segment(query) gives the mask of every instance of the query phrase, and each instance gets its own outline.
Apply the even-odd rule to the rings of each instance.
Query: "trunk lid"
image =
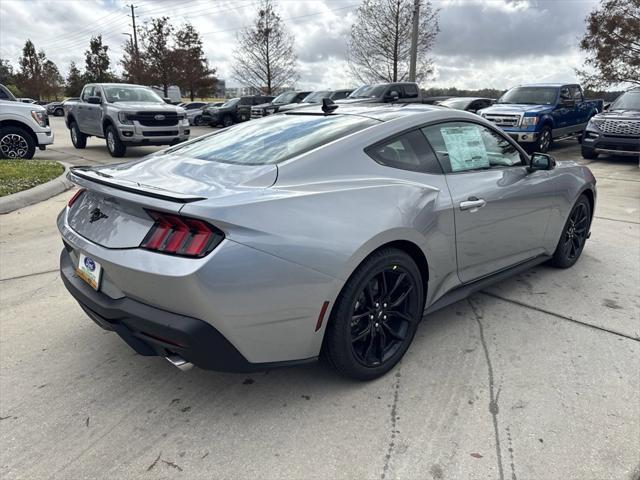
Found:
[[[208,199],[224,198],[258,188],[268,188],[276,182],[278,168],[274,165],[237,165],[181,156],[169,153],[153,154],[138,161],[91,168],[73,168],[70,177],[75,183],[88,188],[68,210],[67,222],[72,229],[85,238],[106,248],[134,248],[140,245],[154,222],[145,209],[168,211],[178,213],[185,203]]]

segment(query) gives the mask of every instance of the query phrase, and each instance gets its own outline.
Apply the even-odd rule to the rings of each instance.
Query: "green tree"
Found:
[[[21,91],[26,95],[40,100],[43,81],[42,72],[42,64],[46,58],[44,52],[37,52],[35,46],[29,38],[25,43],[19,63],[19,70],[16,76],[16,81],[20,86]]]
[[[168,89],[171,84],[175,82],[178,70],[175,51],[172,47],[172,37],[174,32],[174,28],[169,21],[169,17],[164,17],[155,18],[144,24],[141,36],[143,46],[145,53],[145,67],[148,82],[153,85],[162,87],[164,92],[164,97],[168,96]]]
[[[586,32],[580,43],[581,50],[586,53],[585,68],[576,70],[586,88],[606,88],[612,85],[631,84],[640,85],[640,0],[601,0],[599,8],[594,9],[586,19]]]
[[[9,61],[10,60],[0,59],[0,84],[7,85],[14,84],[14,74],[13,67]]]
[[[145,84],[149,84],[148,64],[145,52],[141,48],[137,53],[132,40],[128,40],[123,47],[123,56],[120,63],[123,68],[123,77],[124,81],[132,83]]]
[[[63,88],[64,84],[64,80],[60,73],[56,64],[53,61],[46,59],[42,66],[42,70],[44,82],[42,86],[42,95],[47,99],[57,99]]]
[[[204,53],[203,44],[202,40],[198,32],[191,23],[186,22],[175,34],[175,57],[177,62],[177,83],[183,91],[188,92],[191,101],[194,100],[196,93],[207,95],[215,89],[216,84],[215,69],[210,68]]]
[[[65,91],[65,95],[69,97],[78,97],[82,90],[84,83],[83,77],[75,62],[72,61],[69,67],[69,71],[66,78]]]
[[[234,52],[234,62],[232,67],[233,77],[242,84],[262,90],[265,94],[270,95],[284,86],[289,86],[299,78],[296,67],[297,61],[294,48],[295,40],[274,8],[272,0],[261,0],[254,23],[240,32],[237,37],[237,47]]]
[[[108,82],[114,80],[114,75],[109,71],[110,61],[108,54],[109,46],[102,44],[102,35],[98,35],[91,38],[88,50],[85,51],[85,71],[84,76],[87,83],[100,82]]]
[[[353,76],[363,83],[390,82],[404,81],[408,79],[414,4],[414,0],[364,0],[356,12],[356,19],[352,27],[348,44],[347,59]],[[417,53],[416,78],[419,83],[430,76],[433,71],[433,65],[429,54],[439,30],[438,21],[438,11],[434,9],[429,1],[421,1]]]

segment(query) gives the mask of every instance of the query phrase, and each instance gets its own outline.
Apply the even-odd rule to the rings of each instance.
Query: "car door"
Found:
[[[102,119],[103,105],[99,104],[91,104],[87,103],[86,106],[87,123],[88,133],[95,135],[102,136],[104,133],[102,129]],[[101,98],[104,103],[105,100],[102,90],[100,86],[94,86],[92,95]]]
[[[577,126],[576,131],[580,131],[583,130],[587,123],[591,112],[590,107],[587,102],[585,102],[582,90],[580,86],[576,85],[571,87],[572,95],[574,99],[575,103],[574,111],[575,113],[575,125]]]
[[[552,114],[554,121],[554,129],[553,136],[556,137],[561,136],[566,134],[568,129],[575,123],[575,113],[573,103],[565,103],[568,102],[572,102],[573,99],[571,91],[568,85],[560,88],[557,104]]]
[[[77,105],[77,120],[79,129],[84,133],[92,133],[91,130],[89,114],[90,114],[88,99],[90,97],[93,95],[94,87],[93,85],[86,85],[83,90],[79,101]]]
[[[504,135],[497,130],[481,124],[469,121],[440,123],[422,128],[423,132],[435,151],[444,171],[453,202],[456,233],[456,245],[458,272],[461,281],[467,283],[545,253],[544,240],[554,198],[552,188],[543,181],[548,172],[529,173],[527,169],[528,158]]]

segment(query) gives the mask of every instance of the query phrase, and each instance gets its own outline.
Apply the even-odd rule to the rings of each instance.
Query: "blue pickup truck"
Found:
[[[493,105],[477,112],[483,117],[499,126],[515,140],[528,150],[544,153],[548,151],[554,141],[572,136],[579,139],[590,118],[603,111],[603,100],[588,100],[584,98],[582,88],[576,84],[529,84],[515,87],[509,90]]]

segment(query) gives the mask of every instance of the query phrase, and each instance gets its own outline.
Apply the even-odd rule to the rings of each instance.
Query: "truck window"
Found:
[[[403,88],[402,98],[417,98],[418,96],[418,90],[416,86],[414,85],[404,85]]]
[[[81,99],[86,102],[87,102],[89,97],[92,96],[93,96],[94,87],[92,86],[86,86],[83,90],[82,92]]]
[[[581,87],[577,86],[572,86],[574,87],[570,87],[571,95],[572,93],[572,98],[577,102],[582,102],[583,100],[583,95],[581,89]]]

